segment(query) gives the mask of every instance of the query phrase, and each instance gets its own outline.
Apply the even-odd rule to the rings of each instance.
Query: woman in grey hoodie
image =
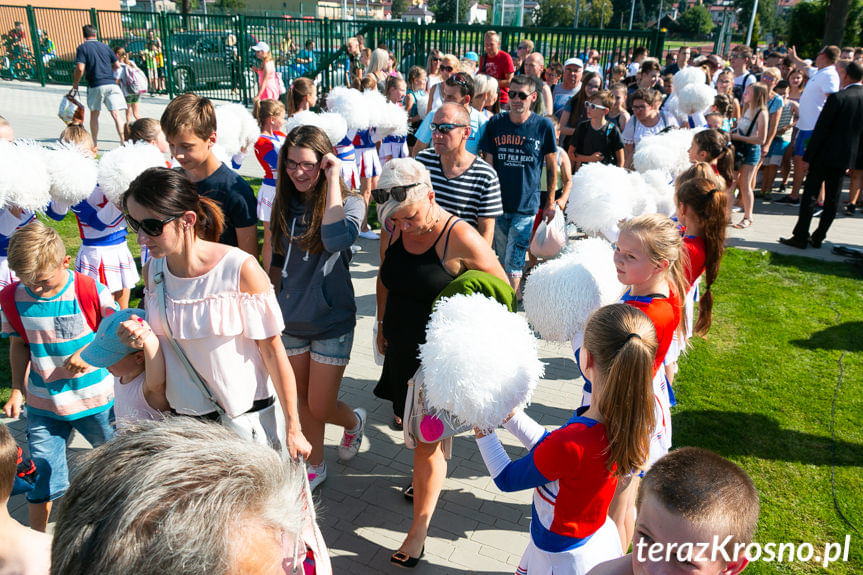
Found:
[[[291,131],[280,150],[271,224],[273,250],[270,277],[278,292],[278,299],[286,326],[282,338],[296,377],[300,419],[304,433],[313,447],[307,463],[312,490],[326,479],[326,467],[323,457],[324,431],[326,422],[342,426],[345,430],[339,449],[339,459],[347,460],[355,457],[361,445],[366,416],[362,408],[353,409],[338,399],[340,383],[349,359],[356,320],[356,307],[349,269],[351,246],[357,237],[365,209],[362,197],[349,191],[341,178],[341,165],[326,134],[315,126],[300,126]]]

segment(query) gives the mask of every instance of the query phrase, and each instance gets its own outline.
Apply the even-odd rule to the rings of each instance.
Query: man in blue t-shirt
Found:
[[[494,247],[517,294],[519,290],[526,252],[529,246],[532,225],[540,206],[540,178],[544,160],[547,172],[547,189],[552,190],[556,189],[558,171],[556,159],[556,144],[553,124],[547,118],[531,113],[531,107],[538,97],[536,81],[529,76],[517,76],[512,79],[510,90],[510,107],[508,112],[500,113],[489,120],[480,141],[480,147],[486,160],[494,166],[499,176],[504,215],[496,217]],[[549,194],[544,215],[549,220],[554,214],[554,194]]]
[[[98,145],[99,114],[104,104],[114,121],[120,141],[122,143],[125,123],[125,111],[127,107],[125,98],[113,73],[120,68],[120,64],[110,47],[96,39],[96,28],[91,25],[84,25],[82,30],[85,41],[77,47],[72,91],[77,92],[79,83],[82,77],[86,77],[87,85],[87,104],[90,111],[90,132],[95,146]]]

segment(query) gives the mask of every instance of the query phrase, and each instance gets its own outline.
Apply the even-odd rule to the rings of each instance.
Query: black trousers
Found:
[[[810,164],[799,209],[798,219],[793,232],[793,237],[798,240],[805,241],[810,237],[809,230],[822,183],[825,187],[825,199],[822,214],[817,228],[811,237],[814,242],[820,243],[824,241],[828,230],[835,218],[839,203],[844,175],[846,170],[842,168],[821,168]]]

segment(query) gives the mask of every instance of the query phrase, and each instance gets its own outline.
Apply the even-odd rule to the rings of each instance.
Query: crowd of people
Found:
[[[315,124],[283,128],[325,102],[311,79],[297,78],[284,95],[270,82],[277,70],[261,44],[261,86],[253,110],[261,132],[253,151],[266,176],[256,196],[248,182],[213,153],[219,129],[213,102],[190,92],[172,99],[159,120],[138,117],[122,131],[114,72],[126,64],[85,27],[77,78],[88,73],[88,102],[107,105],[127,140],[154,146],[166,164],[141,171],[115,202],[97,186],[90,197],[72,206],[54,199],[44,212],[56,221],[73,212],[82,237],[74,268],[59,233],[26,209],[8,204],[0,213],[0,329],[10,342],[12,392],[4,413],[18,418],[26,401],[29,456],[37,468],[33,484],[17,486],[15,442],[0,425],[0,501],[17,489],[26,490],[31,532],[4,515],[0,559],[44,574],[48,569],[46,528],[54,501],[60,501],[49,567],[53,573],[236,573],[331,571],[309,495],[326,480],[325,425],[342,427],[339,460],[356,458],[364,441],[367,413],[339,399],[340,384],[351,357],[357,314],[350,264],[359,237],[379,242],[374,346],[383,366],[373,395],[392,404],[392,428],[409,429],[406,408],[435,302],[443,294],[475,289],[514,305],[537,258],[527,259],[537,228],[567,208],[574,173],[593,162],[628,168],[643,138],[679,128],[678,113],[664,108],[672,83],[664,77],[699,66],[717,93],[714,104],[686,120],[693,132],[689,167],[673,175],[675,218],[649,212],[622,222],[614,239],[613,264],[622,290],[616,303],[595,309],[572,345],[584,396],[573,417],[550,433],[518,408],[500,423],[526,446],[529,454],[512,462],[493,431],[476,428],[477,445],[494,484],[503,491],[534,489],[529,543],[516,573],[625,574],[641,571],[645,558],[626,551],[642,542],[723,541],[731,555],[692,562],[703,573],[739,574],[748,564],[738,543],[750,543],[758,517],[758,496],[749,476],[733,463],[699,448],[672,449],[673,380],[689,339],[711,327],[713,294],[732,208],[739,201],[744,216],[734,227],[751,226],[757,173],[767,192],[789,153],[795,182],[790,201],[804,188],[801,216],[790,245],[820,247],[837,208],[844,173],[852,167],[852,213],[863,153],[863,63],[828,45],[811,66],[793,51],[755,56],[747,46],[733,49],[729,69],[715,56],[694,58],[686,47],[663,68],[638,47],[630,60],[602,69],[597,51],[548,65],[526,38],[512,58],[493,31],[485,34],[483,55],[430,53],[426,68],[412,66],[402,79],[393,54],[349,38],[347,74],[356,90],[377,92],[402,109],[410,130],[376,140],[373,127],[337,142]],[[413,521],[390,562],[410,569],[419,563],[447,471],[447,442],[434,441],[413,446],[413,474],[402,495],[413,504]],[[75,429],[94,446],[75,479],[69,480],[66,442]],[[58,140],[94,157],[98,152],[96,134],[75,123]],[[823,181],[825,214],[812,237],[807,229]],[[142,251],[140,272],[127,245],[128,228],[136,235]],[[143,279],[141,307],[130,308],[130,291]],[[14,141],[12,126],[0,119],[0,139]],[[258,222],[264,226],[263,251],[259,253]],[[372,205],[381,231],[369,225]]]

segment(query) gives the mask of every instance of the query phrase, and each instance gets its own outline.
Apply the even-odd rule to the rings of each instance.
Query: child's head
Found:
[[[725,68],[717,77],[715,84],[716,89],[718,93],[733,97],[734,77],[734,72]]]
[[[709,129],[721,129],[723,124],[723,115],[717,111],[713,110],[705,114],[705,118],[707,125]]]
[[[776,84],[774,88],[774,92],[784,98],[787,98],[789,93],[790,85],[787,80],[781,79]]]
[[[124,140],[134,143],[142,141],[150,143],[154,145],[163,153],[169,153],[170,149],[164,133],[158,120],[144,117],[138,119],[131,123],[126,124],[124,128]]]
[[[17,461],[18,453],[17,444],[6,425],[0,423],[0,503],[5,507],[6,503],[11,495],[17,471]]]
[[[625,78],[627,73],[627,69],[625,65],[621,64],[618,64],[612,67],[612,81],[614,82],[623,81]]]
[[[610,85],[609,91],[612,95],[614,99],[613,108],[620,110],[624,107],[626,101],[627,91],[626,85],[620,82]]]
[[[175,97],[168,105],[162,115],[160,121],[161,127],[170,146],[172,154],[183,168],[187,170],[192,170],[198,167],[208,159],[216,139],[217,121],[214,106],[210,100],[192,93],[187,93]]]
[[[286,98],[287,106],[287,114],[291,116],[298,111],[307,109],[315,106],[317,102],[317,90],[315,84],[311,79],[304,77],[299,77],[292,82]]]
[[[399,103],[403,102],[407,89],[406,83],[402,78],[395,76],[388,76],[386,83],[385,92],[387,100],[392,103]]]
[[[260,100],[255,103],[253,110],[253,115],[256,119],[261,130],[271,132],[282,127],[285,120],[285,106],[278,100],[269,100]]]
[[[759,512],[759,499],[757,491],[750,477],[737,465],[712,452],[697,447],[683,447],[669,453],[653,465],[639,484],[636,502],[638,513],[633,540],[632,566],[634,575],[650,575],[669,572],[668,567],[677,566],[681,573],[704,575],[736,575],[746,567],[747,561],[742,555],[744,547],[752,542]],[[650,546],[654,544],[668,545],[690,543],[694,545],[693,558],[682,565],[677,560],[676,553],[672,552],[671,562],[664,562],[668,547],[661,550],[662,561],[649,561]],[[731,558],[731,563],[726,563],[720,552],[712,559],[709,552],[704,560],[695,560],[695,551],[699,548],[698,544],[712,544],[715,537],[720,543],[729,538],[725,550]]]
[[[694,163],[688,168],[679,174],[675,181],[675,186],[678,187],[687,182],[693,179],[708,179],[713,181],[715,186],[722,187],[722,178],[716,172],[711,164],[703,161],[699,161]]]
[[[742,102],[741,102],[746,110],[754,110],[766,108],[768,96],[768,89],[765,84],[758,82],[758,83],[748,85],[743,93]]]
[[[689,151],[690,162],[705,162],[715,165],[719,176],[730,186],[733,180],[733,174],[734,152],[727,134],[718,129],[708,129],[697,132],[694,136]]]
[[[648,458],[650,436],[655,424],[652,380],[657,341],[654,324],[642,311],[626,304],[613,304],[601,308],[592,314],[585,328],[583,351],[578,357],[584,375],[594,384],[594,397],[599,411],[603,418],[609,442],[609,469],[615,465],[615,475],[624,476],[642,467]]]
[[[715,97],[713,107],[723,118],[731,118],[733,114],[733,102],[732,97],[726,94],[718,93]]]
[[[36,220],[19,229],[13,233],[9,241],[7,260],[9,267],[17,276],[23,285],[37,296],[56,293],[68,280],[67,270],[71,259],[67,254],[62,240],[56,230]]]
[[[425,70],[419,66],[413,66],[408,70],[407,80],[411,90],[417,91],[425,89],[427,75]]]
[[[81,124],[72,122],[60,133],[59,140],[61,143],[72,144],[95,156],[97,151],[92,138],[85,128]]]
[[[126,62],[127,55],[125,49],[122,47],[116,47],[115,46],[114,51],[116,57],[119,62]]]
[[[370,76],[366,76],[362,78],[355,78],[352,82],[352,88],[356,89],[362,92],[371,91],[377,90],[377,84],[376,79]]]
[[[93,339],[81,352],[81,359],[93,367],[107,368],[110,373],[116,377],[122,377],[135,376],[144,369],[144,358],[142,350],[130,347],[121,341],[117,333],[120,324],[136,316],[142,320],[146,319],[147,315],[145,310],[132,308],[105,314]]]
[[[587,108],[588,117],[591,119],[603,119],[609,112],[614,103],[614,98],[610,91],[605,90],[601,90],[589,97]]]
[[[559,83],[563,73],[563,67],[560,62],[552,62],[546,67],[545,72],[545,81],[550,85],[555,85]]]

